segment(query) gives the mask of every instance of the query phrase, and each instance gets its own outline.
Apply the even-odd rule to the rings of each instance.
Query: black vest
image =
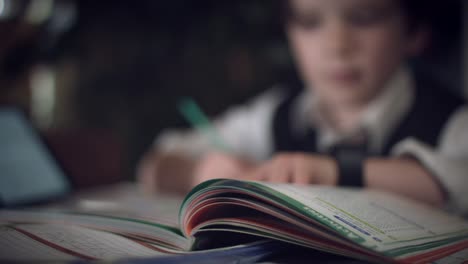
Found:
[[[433,82],[416,78],[415,98],[411,107],[407,114],[391,133],[389,137],[385,143],[381,153],[373,153],[379,155],[388,156],[390,151],[393,146],[405,138],[412,137],[432,146],[436,147],[439,141],[439,137],[445,124],[456,109],[463,105],[463,100],[449,93],[438,85]],[[317,152],[316,141],[316,133],[312,128],[301,137],[297,137],[292,130],[291,112],[298,96],[301,94],[302,90],[295,88],[291,89],[289,94],[277,109],[273,117],[273,124],[274,148],[275,152],[307,152],[312,153]]]

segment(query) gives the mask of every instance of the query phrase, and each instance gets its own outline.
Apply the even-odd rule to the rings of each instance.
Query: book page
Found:
[[[42,209],[50,210],[63,211],[73,209],[72,211],[102,215],[118,215],[130,218],[146,219],[148,221],[162,224],[168,226],[178,228],[178,214],[181,203],[184,197],[172,194],[158,193],[149,195],[141,192],[136,184],[132,182],[119,182],[119,183],[82,190],[76,193],[69,199],[65,201],[56,203],[52,205],[48,204]]]
[[[125,236],[137,237],[157,243],[163,246],[167,246],[173,249],[184,250],[188,250],[191,245],[191,241],[182,236],[177,229],[157,223],[147,221],[145,219],[121,217],[108,215],[93,215],[78,213],[55,212],[45,211],[26,211],[2,210],[0,213],[0,221],[14,223],[14,224],[29,223],[58,224],[79,226],[86,227],[98,230],[103,230],[114,233],[121,234]]]
[[[468,254],[468,249],[464,249],[464,250],[459,251],[448,256],[442,258],[432,263],[437,264],[461,264],[466,263],[466,261]]]
[[[76,226],[55,225],[40,224],[36,225],[31,225],[2,226],[0,229],[0,259],[5,260],[67,260],[74,259],[103,260],[131,257],[153,257],[167,254],[158,251],[149,245],[143,243],[139,243],[114,234]]]
[[[263,185],[287,196],[282,198],[301,207],[302,212],[316,219],[357,243],[380,252],[402,247],[420,244],[426,242],[451,238],[468,234],[468,223],[459,218],[448,215],[439,210],[396,196],[387,193],[318,186],[301,186],[284,184],[254,183],[258,186]]]
[[[50,247],[38,241],[34,240],[22,233],[8,226],[0,226],[0,261],[25,261],[29,260],[42,261],[52,260],[63,261],[77,259],[77,257]]]

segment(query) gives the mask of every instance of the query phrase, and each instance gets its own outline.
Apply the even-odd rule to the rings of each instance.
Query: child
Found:
[[[403,0],[289,0],[285,6],[285,28],[306,89],[280,88],[268,92],[247,105],[229,111],[215,122],[216,128],[232,149],[229,153],[216,151],[204,136],[195,131],[167,132],[159,137],[154,148],[147,153],[140,163],[138,174],[139,183],[147,190],[161,189],[185,191],[202,181],[213,178],[232,178],[303,184],[317,184],[355,186],[392,191],[437,206],[443,206],[461,213],[468,212],[468,195],[463,195],[468,186],[468,110],[462,101],[447,94],[436,84],[425,79],[417,79],[406,65],[406,59],[420,51],[425,36],[422,23],[415,14],[415,1]]]

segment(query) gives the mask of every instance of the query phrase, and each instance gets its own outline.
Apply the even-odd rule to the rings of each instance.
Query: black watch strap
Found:
[[[363,170],[363,163],[366,157],[366,152],[361,148],[357,147],[343,146],[335,149],[334,154],[337,163],[338,169],[338,185],[342,186],[359,187],[364,187]]]

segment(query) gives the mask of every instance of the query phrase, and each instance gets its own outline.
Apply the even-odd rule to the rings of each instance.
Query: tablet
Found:
[[[13,107],[0,107],[0,207],[14,207],[40,203],[63,197],[71,192],[71,185],[69,179],[58,163],[45,143],[40,136],[37,129],[31,124],[21,110]]]

